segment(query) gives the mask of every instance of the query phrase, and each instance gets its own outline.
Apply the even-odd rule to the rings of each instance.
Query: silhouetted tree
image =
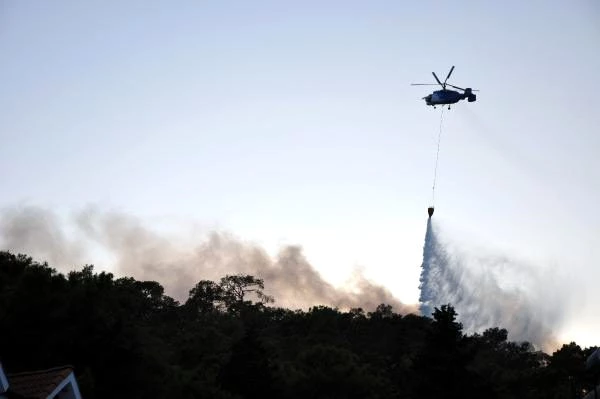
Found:
[[[265,294],[264,293],[264,284],[263,280],[249,275],[243,275],[228,275],[222,278],[219,285],[222,291],[222,299],[225,306],[228,311],[235,313],[240,311],[242,307],[249,305],[253,302],[250,301],[245,300],[249,294],[255,296],[258,303],[263,304],[273,302],[273,298]]]
[[[189,293],[189,297],[185,304],[186,308],[195,313],[199,313],[204,314],[212,312],[216,310],[220,310],[220,306],[223,300],[223,288],[219,285],[212,281],[206,280],[202,280],[196,284],[196,285]]]

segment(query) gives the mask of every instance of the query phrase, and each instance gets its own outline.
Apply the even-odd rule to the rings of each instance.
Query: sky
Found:
[[[598,101],[600,61],[600,6],[596,1],[414,2],[382,1],[250,1],[86,1],[0,1],[0,209],[32,204],[65,216],[90,206],[131,215],[158,229],[188,224],[228,231],[273,253],[286,244],[301,245],[306,257],[331,284],[342,284],[358,269],[406,303],[418,302],[418,284],[440,122],[440,110],[427,107],[421,98],[434,89],[409,83],[433,83],[432,70],[442,77],[455,64],[450,83],[480,90],[474,103],[460,102],[443,116],[434,216],[448,242],[463,252],[506,254],[564,279],[564,294],[569,314],[560,336],[593,346],[600,331],[600,317],[594,304],[600,303],[600,216],[593,207],[600,202],[600,146]],[[87,262],[111,269],[98,253]]]

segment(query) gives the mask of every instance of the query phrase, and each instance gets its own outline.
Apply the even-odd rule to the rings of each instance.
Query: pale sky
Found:
[[[410,86],[411,82],[433,83],[432,70],[442,78],[453,64],[457,66],[449,83],[479,89],[477,103],[460,102],[444,114],[434,217],[452,243],[469,251],[477,248],[553,267],[573,277],[572,288],[578,306],[562,335],[586,345],[600,344],[600,310],[594,306],[600,302],[600,215],[593,206],[600,203],[600,115],[597,96],[600,91],[600,7],[597,1],[505,1],[501,2],[307,1],[4,1],[0,3],[0,208],[27,202],[65,213],[91,205],[127,212],[151,223],[168,218],[191,221],[232,231],[236,236],[259,243],[273,254],[283,244],[301,244],[310,262],[330,281],[339,285],[359,266],[369,278],[389,288],[402,302],[416,303],[428,204],[430,200],[440,110],[427,107],[421,98],[435,88]]]

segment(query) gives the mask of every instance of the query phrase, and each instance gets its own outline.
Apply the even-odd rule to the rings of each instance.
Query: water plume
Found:
[[[448,303],[454,306],[467,333],[478,332],[490,327],[500,327],[508,329],[510,340],[528,341],[539,347],[546,348],[555,348],[557,342],[554,335],[564,319],[566,302],[560,285],[547,268],[536,267],[504,256],[488,255],[467,255],[452,248],[441,240],[436,226],[430,218],[427,223],[420,280],[420,310],[423,315],[430,316],[434,308]]]

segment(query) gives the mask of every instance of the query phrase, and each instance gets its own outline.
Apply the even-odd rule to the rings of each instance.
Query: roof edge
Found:
[[[9,388],[9,384],[6,373],[5,373],[1,362],[0,365],[0,394],[7,392]]]
[[[63,380],[48,396],[48,398],[55,398],[58,394],[61,391],[68,385],[70,384],[72,390],[75,397],[76,398],[80,399],[81,397],[80,391],[73,371],[71,371],[67,377],[63,379]]]
[[[74,367],[71,365],[65,365],[63,366],[59,366],[51,368],[39,370],[30,371],[26,371],[14,373],[9,373],[5,375],[8,377],[21,376],[39,374],[45,373],[62,370],[69,370],[72,372],[74,371]]]

